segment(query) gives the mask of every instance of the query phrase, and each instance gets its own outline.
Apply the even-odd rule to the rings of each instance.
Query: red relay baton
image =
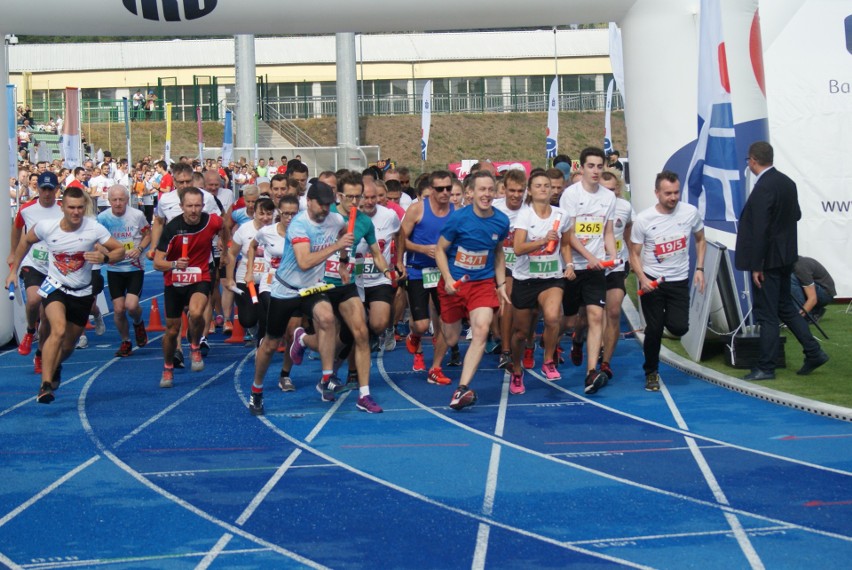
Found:
[[[609,260],[601,261],[600,265],[605,268],[608,268],[617,267],[623,264],[623,260],[619,259],[613,259]]]
[[[354,229],[357,213],[357,208],[354,206],[352,206],[349,213],[348,228],[347,233],[354,233]]]
[[[655,280],[650,282],[652,289],[649,293],[656,289],[659,285],[665,282],[665,277],[661,276]],[[638,296],[642,296],[647,293],[640,288],[637,292]]]
[[[258,298],[256,289],[254,281],[250,281],[246,284],[253,304],[258,304]]]
[[[554,253],[558,244],[558,240],[552,240],[547,243],[545,249],[545,253],[550,254]],[[562,218],[561,214],[557,214],[557,216],[553,223],[552,229],[554,232],[558,231]]]
[[[470,279],[469,275],[463,275],[460,279],[454,282],[453,285],[454,289],[458,289],[462,284],[468,282]]]
[[[189,237],[187,236],[183,236],[182,238],[182,242],[181,257],[184,258],[188,258]]]

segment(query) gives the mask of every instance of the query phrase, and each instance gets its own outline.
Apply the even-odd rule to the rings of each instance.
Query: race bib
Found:
[[[339,258],[336,256],[327,260],[326,260],[324,276],[327,278],[341,279],[339,272]]]
[[[47,249],[36,246],[31,249],[33,259],[39,261],[44,262],[48,262],[49,258]]]
[[[530,277],[539,279],[552,278],[556,278],[561,276],[561,271],[558,256],[558,254],[547,254],[535,256],[530,255],[529,268]]]
[[[624,243],[621,239],[617,239],[616,242],[616,252],[620,254],[623,250]]]
[[[176,269],[172,270],[172,284],[177,287],[181,287],[190,285],[201,282],[202,272],[200,267],[188,267],[184,270]]]
[[[686,252],[687,242],[686,236],[682,235],[667,236],[655,239],[654,254],[658,262],[673,256],[682,254]]]
[[[604,228],[604,218],[601,216],[578,216],[575,221],[575,235],[581,239],[589,239],[602,236]]]
[[[359,258],[356,262],[356,266],[355,270],[357,276],[360,276],[365,279],[376,279],[382,275],[375,263],[372,254],[365,254],[364,258]]]
[[[516,255],[513,247],[505,247],[505,245],[503,249],[504,253],[504,257],[507,267],[511,269],[513,267],[516,260]]]
[[[422,271],[423,288],[427,289],[436,288],[440,279],[441,275],[439,268],[424,268]]]
[[[476,251],[469,251],[462,247],[458,247],[454,262],[455,266],[464,269],[472,271],[484,269],[488,255],[488,250]]]
[[[130,241],[131,242],[126,242],[122,243],[123,247],[126,252],[133,250],[136,246],[134,242]]]
[[[61,286],[53,277],[47,276],[43,281],[38,291],[38,293],[42,298],[46,298],[53,292],[60,288]]]
[[[266,264],[262,261],[256,261],[252,265],[252,270],[253,274],[258,275],[265,273],[266,269]]]

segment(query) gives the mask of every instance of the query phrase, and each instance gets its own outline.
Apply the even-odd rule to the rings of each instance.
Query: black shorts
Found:
[[[514,280],[511,295],[511,301],[513,309],[535,309],[538,305],[538,298],[541,293],[549,289],[554,288],[564,291],[563,278],[551,278],[549,279],[540,279]]]
[[[188,306],[191,298],[195,293],[202,294],[206,297],[210,295],[211,287],[211,283],[206,280],[190,285],[180,287],[170,286],[165,287],[164,300],[166,316],[167,319],[173,319],[180,318],[183,312],[184,308]]]
[[[617,271],[609,273],[606,277],[606,290],[619,289],[626,293],[625,281],[627,273],[626,271]]]
[[[46,308],[50,303],[59,301],[65,307],[66,321],[79,327],[85,327],[88,322],[88,317],[92,307],[95,296],[94,294],[87,295],[82,297],[69,294],[59,288],[50,293],[47,297],[42,300],[42,305]]]
[[[221,262],[221,257],[213,257],[210,267],[211,280],[215,281],[219,279],[224,279],[227,275],[226,268]]]
[[[100,269],[92,269],[92,278],[91,280],[93,292],[91,293],[95,296],[99,295],[104,289],[104,280],[103,275]]]
[[[320,302],[329,302],[326,292],[313,294],[307,297],[281,298],[270,296],[267,317],[267,336],[271,338],[282,338],[286,332],[287,327],[291,318],[301,315],[306,315],[311,316],[315,305]]]
[[[440,313],[440,305],[437,287],[428,289],[424,288],[422,279],[409,279],[408,292],[409,305],[413,321],[425,320],[430,318],[429,304],[430,297],[439,315]]]
[[[566,316],[572,316],[578,314],[580,306],[596,305],[601,307],[605,307],[606,289],[606,278],[603,270],[576,270],[576,277],[573,281],[565,280],[566,286],[563,302],[563,311]]]
[[[19,274],[24,284],[25,289],[35,286],[36,287],[40,287],[46,277],[46,274],[44,274],[32,267],[26,266],[21,268]]]
[[[332,304],[334,307],[336,314],[339,314],[337,310],[338,306],[352,298],[356,297],[360,300],[356,284],[354,282],[348,284],[336,286],[332,289],[325,291],[324,294]]]
[[[107,271],[107,279],[109,292],[112,299],[120,298],[130,294],[138,297],[141,293],[143,287],[144,277],[144,272],[141,270],[127,272]]]
[[[365,298],[365,305],[369,306],[372,302],[383,302],[391,305],[394,300],[396,292],[392,285],[386,284],[378,285],[364,288]]]

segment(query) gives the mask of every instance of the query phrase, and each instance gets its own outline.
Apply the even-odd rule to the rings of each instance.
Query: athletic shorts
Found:
[[[26,266],[21,268],[19,274],[24,283],[25,289],[33,286],[40,287],[46,277],[46,274],[44,274],[32,267]]]
[[[487,307],[495,310],[499,308],[499,302],[496,290],[496,284],[493,278],[476,281],[470,281],[461,284],[453,296],[446,293],[444,282],[442,277],[438,284],[438,292],[441,303],[440,315],[444,323],[455,323],[468,316],[470,312],[476,309]]]
[[[88,322],[88,317],[92,307],[95,295],[93,294],[80,297],[67,293],[61,289],[57,289],[50,293],[47,297],[42,300],[42,303],[45,308],[52,302],[59,302],[65,307],[66,321],[79,327],[85,327]]]
[[[430,318],[429,305],[430,297],[440,315],[441,308],[440,297],[438,292],[439,284],[437,287],[428,289],[424,288],[422,279],[408,279],[408,296],[410,312],[414,321],[426,320]]]
[[[396,292],[392,285],[384,284],[365,288],[364,287],[365,299],[365,305],[370,306],[368,305],[374,302],[383,302],[388,304],[392,304],[394,300]]]
[[[143,286],[144,276],[144,272],[140,270],[127,272],[107,271],[107,280],[110,297],[113,299],[124,297],[129,294],[131,295],[140,296]]]
[[[167,319],[176,319],[182,316],[184,308],[189,305],[191,297],[197,293],[202,294],[206,297],[210,295],[211,287],[211,283],[206,281],[202,281],[189,285],[180,287],[170,286],[165,287],[164,298],[165,310]]]
[[[99,295],[104,289],[104,278],[102,273],[100,269],[94,270],[93,268],[91,281],[93,290],[92,292],[94,296]]]
[[[626,293],[625,281],[627,273],[626,271],[618,271],[616,272],[612,272],[606,275],[606,290],[619,289]]]
[[[596,305],[601,307],[605,307],[606,289],[606,278],[603,270],[576,270],[576,277],[573,281],[565,280],[566,286],[563,298],[563,311],[566,316],[572,316],[578,314],[580,306]]]
[[[334,288],[323,292],[324,294],[332,304],[335,310],[335,314],[339,314],[337,308],[343,303],[356,296],[360,300],[356,284],[353,282],[348,284],[335,286]]]
[[[267,336],[271,338],[282,338],[286,332],[287,327],[291,318],[300,314],[311,316],[315,305],[320,302],[329,302],[326,292],[313,294],[307,297],[296,297],[284,299],[270,296],[267,317]]]
[[[511,295],[512,308],[517,309],[535,309],[538,305],[538,298],[541,293],[549,289],[554,288],[564,291],[564,278],[552,278],[548,279],[540,279],[514,280]]]

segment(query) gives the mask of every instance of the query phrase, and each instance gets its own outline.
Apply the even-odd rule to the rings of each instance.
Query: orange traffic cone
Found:
[[[162,322],[157,300],[156,298],[151,301],[151,307],[149,317],[149,322],[147,328],[146,327],[147,332],[164,332],[165,328]]]
[[[231,336],[224,341],[225,343],[236,344],[244,344],[245,340],[245,331],[239,321],[238,314],[236,306],[232,317],[233,329]]]

